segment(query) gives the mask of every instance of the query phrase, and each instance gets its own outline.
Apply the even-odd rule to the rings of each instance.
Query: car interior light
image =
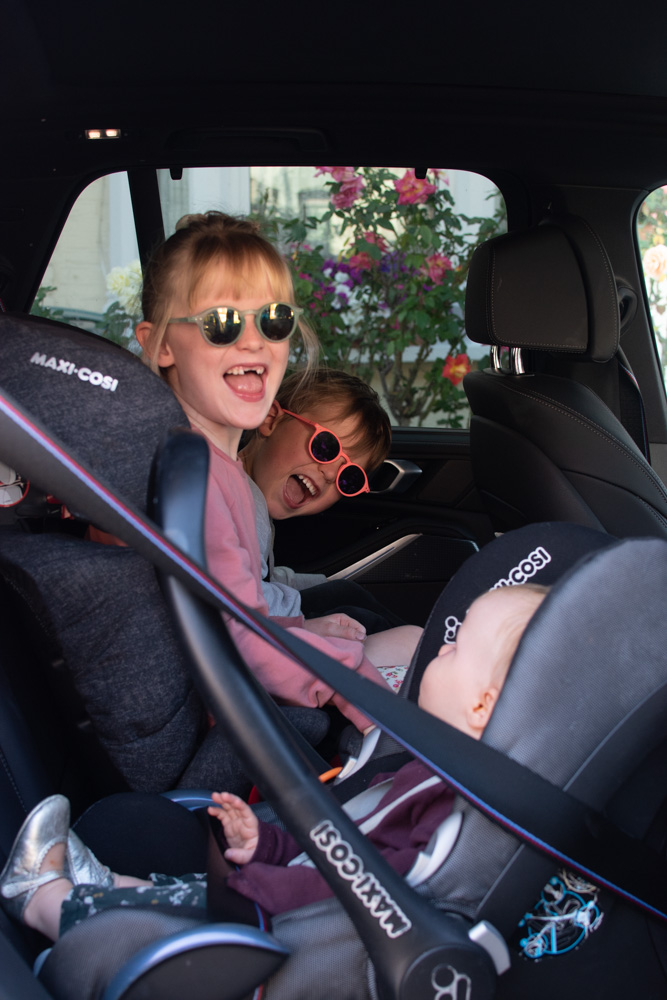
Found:
[[[117,139],[121,137],[121,129],[113,128],[107,129],[87,129],[84,134],[87,139]]]

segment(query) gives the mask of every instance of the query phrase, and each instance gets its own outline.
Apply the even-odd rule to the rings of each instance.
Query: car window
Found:
[[[140,302],[141,272],[127,177],[126,173],[117,173],[97,180],[83,190],[72,209],[45,273],[31,312],[70,323],[100,334],[139,352],[132,329],[140,317]]]
[[[645,282],[652,322],[662,366],[663,378],[667,376],[667,184],[652,192],[640,207],[638,215],[638,235]]]
[[[158,173],[166,232],[170,234],[181,216],[215,207],[234,214],[252,214],[292,260],[297,298],[319,336],[325,363],[357,373],[377,388],[394,426],[459,427],[467,425],[468,409],[460,381],[468,370],[488,363],[487,350],[466,340],[462,315],[469,258],[478,243],[505,230],[504,202],[497,188],[486,178],[468,172],[433,169],[422,175],[409,168],[321,167],[288,168],[257,167],[186,169],[176,178],[166,169]],[[140,272],[127,180],[120,174],[98,180],[85,190],[74,207],[46,273],[33,309],[94,330],[137,351],[132,329],[140,317]]]

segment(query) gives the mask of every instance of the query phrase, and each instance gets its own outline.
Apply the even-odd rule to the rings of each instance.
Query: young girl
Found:
[[[251,222],[212,212],[182,219],[175,234],[158,249],[146,269],[143,297],[144,320],[137,327],[136,336],[151,367],[166,379],[181,404],[193,428],[206,436],[211,453],[206,509],[205,536],[208,570],[243,603],[267,615],[261,587],[261,563],[255,524],[254,504],[245,471],[236,456],[243,429],[257,428],[266,417],[286,371],[292,334],[300,329],[311,365],[318,343],[300,318],[301,310],[296,307],[288,264]],[[248,666],[272,695],[286,704],[319,707],[331,700],[361,730],[368,728],[368,718],[305,670],[234,621],[228,621],[229,629]],[[422,630],[409,625],[370,637],[366,642],[315,635],[303,628],[304,618],[275,619],[345,665],[380,683],[384,683],[376,667],[408,663]]]

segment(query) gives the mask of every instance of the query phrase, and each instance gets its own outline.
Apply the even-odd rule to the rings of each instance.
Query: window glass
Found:
[[[47,269],[31,313],[58,319],[97,333],[128,347],[135,352],[139,350],[133,331],[140,317],[141,272],[128,183],[126,174],[120,173],[97,179],[82,192],[72,209]]]
[[[468,411],[460,380],[471,367],[484,367],[488,360],[485,349],[466,341],[463,320],[465,285],[470,256],[478,243],[504,230],[504,204],[499,192],[485,177],[461,171],[429,170],[424,178],[407,168],[291,167],[188,168],[175,180],[166,169],[158,173],[166,232],[170,235],[181,215],[216,208],[234,214],[252,214],[293,262],[296,296],[321,340],[323,360],[330,366],[351,369],[376,387],[395,425],[457,427],[467,424]],[[139,318],[140,275],[127,181],[124,175],[114,175],[91,184],[75,205],[52,260],[33,311],[44,311],[108,336],[137,350],[132,331]]]
[[[667,189],[666,185],[653,191],[640,207],[638,218],[638,237],[651,316],[663,370],[663,377],[667,376]]]

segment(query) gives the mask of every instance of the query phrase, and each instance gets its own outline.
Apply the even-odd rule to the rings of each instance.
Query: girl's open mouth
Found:
[[[232,367],[224,374],[224,378],[227,383],[237,395],[245,397],[262,397],[264,393],[264,377],[266,370],[263,365],[249,367],[239,366]]]
[[[288,478],[284,488],[284,497],[288,506],[295,509],[308,501],[317,497],[320,492],[310,478],[301,474],[294,474]]]

